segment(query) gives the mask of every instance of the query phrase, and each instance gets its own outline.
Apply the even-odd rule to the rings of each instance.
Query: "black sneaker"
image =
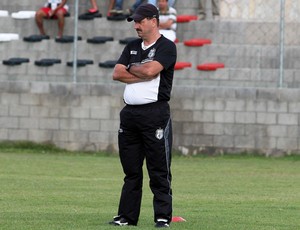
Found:
[[[119,216],[115,216],[112,221],[109,222],[110,225],[120,226],[124,226],[129,225],[128,221],[124,218]]]
[[[155,225],[156,228],[169,228],[169,225],[167,220],[165,219],[157,219],[157,221]]]

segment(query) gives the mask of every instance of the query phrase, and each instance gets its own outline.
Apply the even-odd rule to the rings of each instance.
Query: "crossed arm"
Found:
[[[174,22],[172,19],[168,19],[167,21],[163,23],[161,22],[160,21],[159,28],[160,29],[170,29],[172,25]]]
[[[119,81],[125,83],[136,83],[140,82],[149,81],[157,77],[159,74],[163,69],[163,67],[159,62],[155,61],[145,63],[141,64],[133,64],[129,69],[124,65],[120,64],[116,64],[113,74],[113,80]]]

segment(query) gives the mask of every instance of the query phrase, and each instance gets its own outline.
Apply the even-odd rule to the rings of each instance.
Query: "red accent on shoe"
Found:
[[[98,12],[98,10],[93,8],[92,8],[88,10],[90,13],[94,13]]]

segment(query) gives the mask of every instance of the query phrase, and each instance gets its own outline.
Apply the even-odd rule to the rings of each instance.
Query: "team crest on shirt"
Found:
[[[154,55],[155,57],[156,50],[157,49],[153,48],[149,51],[148,56],[148,58],[151,59],[153,59]]]
[[[153,61],[153,59],[155,55],[156,49],[154,48],[150,50],[148,54],[146,59],[145,59],[140,63],[142,64],[152,61]]]
[[[160,140],[163,138],[163,129],[160,128],[156,130],[155,137]]]

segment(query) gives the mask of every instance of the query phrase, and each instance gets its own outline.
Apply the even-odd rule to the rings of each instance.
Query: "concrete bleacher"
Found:
[[[255,87],[276,87],[278,83],[279,51],[279,27],[278,22],[272,21],[268,22],[248,20],[229,20],[221,15],[221,20],[216,21],[212,20],[200,21],[195,20],[187,23],[179,23],[177,34],[179,42],[177,46],[178,50],[178,61],[187,61],[192,63],[192,67],[181,70],[175,72],[175,84],[182,85],[205,85]],[[24,19],[14,19],[10,17],[3,17],[0,21],[0,28],[2,32],[19,34],[20,40],[0,43],[0,58],[3,60],[14,57],[25,57],[30,59],[30,63],[25,63],[19,66],[0,66],[0,80],[41,81],[52,81],[73,82],[73,69],[65,64],[73,59],[73,43],[61,44],[54,41],[57,31],[56,20],[45,20],[45,28],[51,39],[33,43],[23,41],[24,37],[38,33],[34,18]],[[103,1],[98,1],[103,17],[92,20],[78,20],[78,36],[82,37],[77,46],[78,51],[77,59],[92,59],[95,64],[77,68],[77,82],[108,82],[113,83],[110,78],[112,69],[100,68],[97,64],[109,60],[116,60],[124,46],[118,41],[127,37],[136,37],[136,32],[132,28],[132,24],[125,21],[108,21],[105,16],[107,11],[108,3]],[[299,86],[294,76],[300,66],[298,59],[299,42],[298,33],[296,29],[297,23],[286,24],[286,29],[289,35],[286,40],[286,56],[289,60],[285,62],[286,74],[286,86],[295,87]],[[14,0],[3,0],[0,9],[7,10],[11,13],[23,10],[33,10],[39,8],[42,2],[29,0],[20,1]],[[176,6],[179,14],[196,14],[197,1],[189,0],[185,1],[177,1]],[[64,35],[74,35],[74,0],[69,1],[71,16],[66,18]],[[198,71],[195,66],[208,62],[223,62],[226,68],[215,71]],[[182,43],[189,38],[206,38],[212,40],[212,44],[196,47],[187,47]],[[33,65],[35,61],[43,58],[60,58],[62,62],[50,67],[41,67]],[[100,44],[93,44],[87,43],[87,39],[96,36],[111,36],[115,40]],[[88,2],[79,4],[79,12],[84,12],[90,7]],[[124,8],[128,7],[133,1],[125,2]]]
[[[225,1],[244,11],[232,13],[229,8],[222,9],[220,20],[193,21],[178,24],[178,62],[187,62],[192,65],[175,71],[171,103],[174,132],[173,148],[186,155],[195,155],[201,152],[212,154],[221,154],[253,151],[270,155],[289,154],[300,151],[299,134],[299,105],[300,85],[299,73],[300,69],[299,55],[298,22],[289,20],[300,13],[300,9],[291,5],[293,1],[289,1],[289,9],[293,9],[292,15],[287,13],[289,19],[285,26],[284,73],[284,86],[295,89],[278,88],[280,51],[279,40],[279,28],[278,11],[265,11],[272,14],[269,20],[265,21],[260,18],[253,21],[253,17],[264,10],[258,5],[248,7],[240,4],[259,2],[273,7],[275,0],[231,1],[221,0],[222,8]],[[124,85],[111,80],[112,69],[99,67],[99,62],[117,59],[124,46],[118,41],[126,37],[137,36],[131,24],[124,21],[109,21],[104,17],[88,21],[78,21],[78,34],[83,39],[77,42],[78,53],[77,58],[94,60],[93,64],[77,68],[77,84],[69,84],[75,81],[72,68],[66,64],[73,59],[73,43],[58,43],[54,41],[57,31],[56,21],[46,21],[47,32],[52,38],[34,43],[26,42],[21,38],[38,32],[33,18],[21,20],[6,16],[0,18],[0,33],[19,33],[19,39],[0,43],[0,60],[16,57],[30,58],[30,62],[14,66],[8,66],[0,63],[1,99],[1,119],[0,140],[27,140],[42,143],[54,143],[56,146],[72,150],[80,150],[117,152],[117,131],[119,127],[119,112],[124,105],[122,98]],[[7,10],[10,14],[22,10],[34,10],[40,6],[41,0],[1,0],[0,10]],[[177,1],[176,5],[179,14],[196,14],[197,0]],[[71,16],[66,19],[65,35],[72,35],[74,28],[74,0],[70,0]],[[196,65],[220,61],[226,66],[215,71],[199,71]],[[184,46],[184,40],[192,38],[211,39],[212,43],[197,47]],[[33,62],[45,58],[61,59],[61,63],[55,64],[51,67],[36,66]],[[111,36],[115,39],[102,44],[88,44],[87,39],[95,36]],[[99,1],[100,11],[105,15],[109,1]],[[88,0],[80,3],[80,13],[89,8]],[[130,4],[135,0],[130,0],[125,4]]]

